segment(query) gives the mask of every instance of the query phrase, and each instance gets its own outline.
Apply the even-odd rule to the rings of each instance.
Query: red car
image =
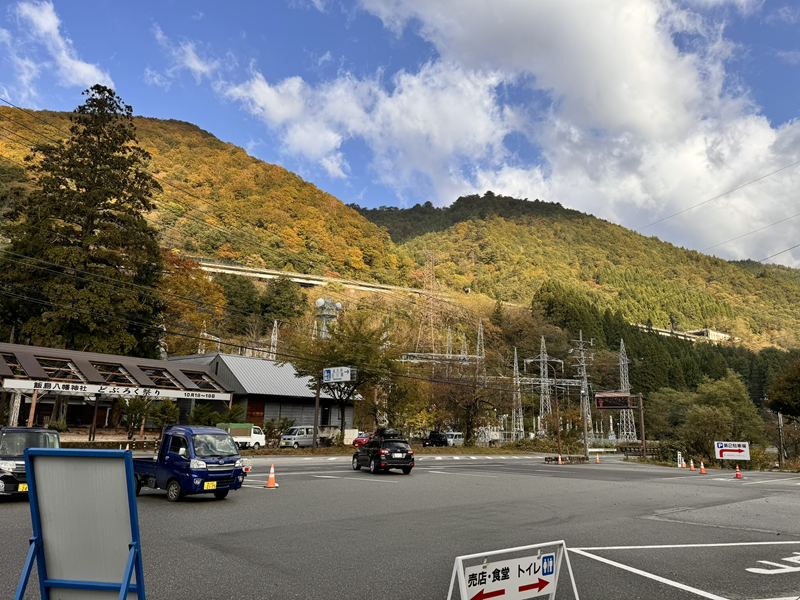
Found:
[[[353,440],[353,447],[360,447],[366,444],[369,440],[372,434],[364,432],[360,432],[358,436]]]

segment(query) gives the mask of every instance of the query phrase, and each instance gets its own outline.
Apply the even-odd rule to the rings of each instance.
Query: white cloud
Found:
[[[196,42],[186,40],[176,43],[166,36],[160,27],[156,24],[153,28],[153,35],[166,54],[170,62],[170,66],[164,72],[158,72],[147,67],[145,71],[144,78],[146,83],[167,89],[182,70],[188,71],[194,78],[196,83],[200,84],[204,78],[211,79],[221,67],[221,62],[217,59],[209,58],[200,55]]]
[[[16,7],[16,13],[21,23],[29,27],[28,32],[31,37],[43,44],[54,61],[57,75],[62,85],[90,87],[98,83],[110,87],[114,86],[112,79],[108,74],[97,66],[83,61],[79,58],[71,39],[63,35],[60,30],[61,23],[51,2],[19,2]]]
[[[372,152],[371,166],[378,182],[393,189],[402,202],[410,194],[445,206],[462,194],[486,192],[550,200],[638,229],[800,159],[800,121],[773,127],[752,100],[748,89],[728,72],[728,64],[744,51],[725,37],[724,25],[701,11],[729,7],[743,15],[760,11],[761,1],[616,0],[611,4],[587,0],[560,1],[406,0],[361,0],[362,8],[378,17],[395,36],[419,35],[434,47],[437,57],[414,69],[404,69],[388,77],[381,71],[365,77],[342,71],[333,79],[314,84],[296,76],[272,83],[254,68],[245,82],[219,87],[226,96],[241,103],[278,135],[284,152],[314,162],[331,177],[349,178],[348,140],[358,140]],[[778,220],[786,211],[800,177],[800,166],[745,188],[641,231],[692,248],[704,248]],[[795,244],[800,225],[791,223],[768,230],[768,235],[749,237],[715,249],[723,257],[760,259]],[[505,142],[509,134],[525,139],[536,150],[516,156]],[[781,262],[800,266],[800,256],[781,255]]]
[[[800,51],[777,51],[776,56],[783,61],[789,64],[794,65],[800,64]]]
[[[785,5],[771,12],[766,16],[765,21],[772,24],[781,23],[792,25],[800,22],[800,7]]]

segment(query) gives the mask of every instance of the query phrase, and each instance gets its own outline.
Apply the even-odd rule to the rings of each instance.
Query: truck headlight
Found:
[[[13,471],[15,467],[15,463],[12,461],[0,461],[0,470],[12,472],[10,471]]]
[[[238,468],[243,466],[243,459],[239,458],[234,465],[235,468]]]
[[[199,460],[195,459],[191,459],[190,464],[190,469],[207,469],[207,465],[206,462]]]

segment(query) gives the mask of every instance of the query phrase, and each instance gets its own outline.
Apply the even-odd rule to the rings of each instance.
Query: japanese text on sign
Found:
[[[495,596],[502,596],[503,600],[520,600],[553,593],[555,584],[555,553],[536,556],[466,567],[464,571],[468,598],[489,598]]]
[[[717,441],[714,443],[715,449],[715,454],[717,459],[737,460],[741,461],[750,460],[749,443],[745,442]]]
[[[69,393],[77,395],[86,395],[95,394],[109,396],[119,396],[125,398],[145,397],[156,398],[185,398],[229,401],[231,396],[229,393],[200,390],[183,390],[163,389],[147,387],[99,385],[90,384],[10,379],[5,379],[2,383],[3,389],[19,389],[29,391],[38,391],[44,393]]]

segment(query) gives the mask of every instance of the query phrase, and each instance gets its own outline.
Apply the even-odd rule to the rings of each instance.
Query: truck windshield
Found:
[[[7,431],[0,433],[0,456],[5,457],[23,457],[25,448],[60,448],[58,433],[27,431]]]
[[[195,454],[198,458],[211,457],[220,457],[235,456],[239,454],[237,447],[229,435],[211,434],[197,434],[192,436],[192,443],[194,448]]]

